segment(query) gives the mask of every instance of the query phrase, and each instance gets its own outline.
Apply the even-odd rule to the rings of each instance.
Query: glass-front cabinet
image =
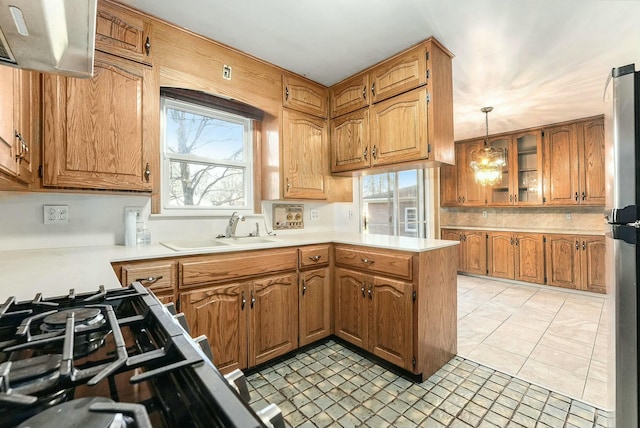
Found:
[[[499,138],[489,141],[493,147],[504,147],[507,151],[507,164],[504,168],[501,182],[491,187],[489,192],[490,196],[489,206],[508,205],[542,205],[542,158],[541,154],[542,136],[540,131],[530,131]]]

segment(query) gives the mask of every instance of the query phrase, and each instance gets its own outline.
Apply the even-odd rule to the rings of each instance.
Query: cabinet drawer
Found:
[[[139,281],[143,285],[157,293],[167,291],[175,291],[176,287],[177,273],[177,261],[166,260],[168,261],[159,261],[147,262],[136,264],[126,264],[121,266],[121,283],[126,286],[135,281]]]
[[[297,265],[297,248],[291,248],[274,250],[243,252],[200,257],[179,261],[179,287],[188,287],[206,283],[219,282],[287,270],[295,270]]]
[[[315,246],[310,246],[299,248],[299,266],[301,269],[310,267],[319,266],[323,266],[329,263],[329,245],[313,245]]]
[[[335,264],[346,266],[369,272],[374,272],[396,276],[408,279],[412,279],[412,256],[408,254],[390,253],[385,253],[358,248],[336,247],[335,254]]]

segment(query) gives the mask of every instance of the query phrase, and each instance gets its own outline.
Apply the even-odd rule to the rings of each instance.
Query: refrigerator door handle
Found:
[[[612,208],[610,214],[605,214],[605,219],[608,223],[622,225],[636,223],[638,219],[637,205],[630,205],[623,208]]]

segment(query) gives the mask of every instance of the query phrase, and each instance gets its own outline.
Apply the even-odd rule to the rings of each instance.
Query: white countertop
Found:
[[[206,249],[183,251],[175,251],[159,244],[143,247],[107,246],[61,248],[0,252],[0,269],[2,280],[0,288],[0,304],[10,296],[16,296],[18,300],[32,299],[38,291],[42,293],[45,298],[67,294],[71,288],[79,293],[97,290],[99,285],[103,285],[107,288],[121,287],[110,263],[116,262],[188,255],[216,253],[294,246],[333,242],[377,248],[419,252],[427,251],[458,244],[458,241],[454,241],[385,236],[378,235],[341,234],[329,232],[319,233],[296,234],[268,237],[274,242],[245,245],[227,245]]]

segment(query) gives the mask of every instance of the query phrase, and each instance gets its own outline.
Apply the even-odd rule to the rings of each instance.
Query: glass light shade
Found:
[[[504,149],[488,146],[471,153],[472,158],[470,165],[474,172],[474,178],[477,183],[486,186],[492,186],[501,182],[503,169],[506,164],[506,154]]]

